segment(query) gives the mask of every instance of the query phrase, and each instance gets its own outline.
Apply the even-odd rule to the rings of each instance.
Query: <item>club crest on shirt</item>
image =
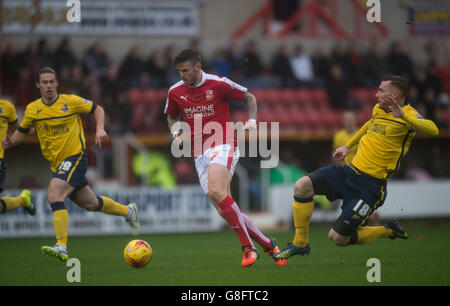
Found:
[[[62,111],[67,112],[69,111],[68,106],[66,103],[61,109]]]
[[[417,113],[417,118],[420,119],[424,119],[424,117],[419,113]]]
[[[206,95],[206,100],[209,101],[213,99],[214,99],[214,95],[213,90],[207,90],[205,91]]]

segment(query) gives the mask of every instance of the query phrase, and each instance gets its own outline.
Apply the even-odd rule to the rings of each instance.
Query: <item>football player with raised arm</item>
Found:
[[[343,198],[342,212],[328,233],[328,237],[336,246],[347,246],[353,244],[361,245],[373,242],[382,237],[408,239],[408,234],[395,220],[387,220],[384,226],[361,226],[376,209],[383,205],[387,195],[386,180],[399,170],[401,161],[410,149],[411,141],[417,132],[432,136],[437,136],[439,131],[434,122],[423,118],[416,109],[407,103],[408,84],[406,80],[399,76],[387,75],[380,84],[376,95],[377,103],[372,110],[372,116],[346,144],[336,149],[332,156],[339,164],[349,153],[351,148],[358,144],[358,149],[355,156],[348,165],[333,165],[321,168],[300,179],[295,183],[294,190],[293,216],[296,232],[293,241],[275,258],[287,258],[294,255],[304,255],[310,253],[310,244],[308,238],[309,222],[314,209],[312,198],[315,194],[326,195],[330,201]]]

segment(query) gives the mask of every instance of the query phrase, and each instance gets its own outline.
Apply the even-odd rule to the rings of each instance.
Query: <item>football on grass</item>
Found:
[[[152,253],[152,249],[150,245],[146,241],[142,240],[131,240],[126,246],[124,250],[124,258],[127,263],[131,266],[135,268],[140,268],[144,267],[151,261]]]

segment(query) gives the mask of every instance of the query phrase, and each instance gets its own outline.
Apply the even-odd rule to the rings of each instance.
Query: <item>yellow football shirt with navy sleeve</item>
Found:
[[[94,102],[87,100],[75,95],[60,94],[51,104],[47,105],[40,99],[30,103],[26,108],[24,117],[18,129],[23,133],[27,133],[31,127],[35,127],[40,144],[43,156],[49,161],[52,172],[56,172],[57,168],[61,162],[70,156],[84,152],[85,148],[85,138],[82,124],[80,114],[92,113],[97,106]]]
[[[6,137],[9,125],[14,123],[17,122],[17,117],[15,108],[13,104],[6,100],[4,100],[0,99],[0,139],[2,139]],[[0,146],[0,159],[4,157],[4,152],[3,147]]]
[[[359,170],[376,178],[385,179],[391,176],[398,171],[401,161],[407,153],[418,128],[427,133],[431,131],[430,135],[437,135],[438,131],[434,123],[430,120],[425,120],[418,112],[415,108],[408,104],[401,107],[404,113],[404,118],[394,118],[393,113],[382,110],[377,104],[373,110],[371,120],[364,125],[360,130],[364,132],[361,138],[359,133],[346,144],[349,148],[359,142],[358,150],[351,163]],[[415,127],[411,122],[419,120],[420,125],[416,123]]]

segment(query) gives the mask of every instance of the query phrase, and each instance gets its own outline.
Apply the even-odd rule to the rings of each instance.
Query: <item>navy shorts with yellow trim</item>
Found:
[[[4,188],[3,187],[3,183],[6,176],[6,163],[5,159],[0,159],[0,193],[3,192]]]
[[[335,165],[331,165],[317,170],[308,175],[312,181],[315,194],[325,194],[330,201],[339,199],[343,199],[342,210],[341,214],[334,225],[346,223],[345,230],[342,232],[337,231],[340,235],[348,236],[352,234],[359,226],[364,225],[371,214],[384,203],[387,193],[385,180],[377,179],[349,166]],[[334,229],[343,228],[340,226],[333,226]]]
[[[77,188],[81,188],[88,185],[88,181],[86,177],[86,173],[88,168],[88,160],[86,154],[80,153],[69,157],[62,161],[53,175],[53,177],[59,178],[67,182],[72,186]]]

